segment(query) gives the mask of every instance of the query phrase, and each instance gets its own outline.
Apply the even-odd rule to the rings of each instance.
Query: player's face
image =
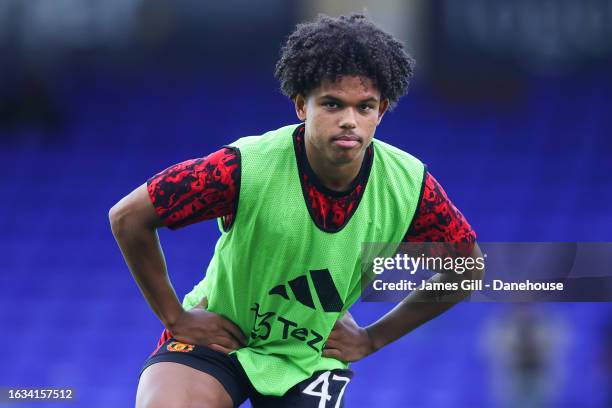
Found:
[[[319,158],[332,165],[341,165],[353,162],[361,163],[365,150],[372,140],[377,126],[380,122],[388,106],[388,100],[381,100],[380,92],[370,79],[357,76],[343,76],[336,82],[325,80],[305,97],[298,95],[295,101],[296,111],[300,120],[305,121],[305,135],[306,141]]]

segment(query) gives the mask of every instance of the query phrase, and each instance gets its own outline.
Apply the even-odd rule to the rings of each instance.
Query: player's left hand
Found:
[[[336,322],[330,334],[322,352],[323,356],[330,357],[346,362],[353,362],[361,359],[374,352],[374,348],[371,340],[365,328],[360,327],[355,321],[350,313],[347,311],[343,318]]]

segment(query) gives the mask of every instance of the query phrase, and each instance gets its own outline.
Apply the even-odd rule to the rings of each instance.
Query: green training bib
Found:
[[[196,306],[205,295],[208,299],[208,309],[235,322],[249,338],[247,346],[234,352],[255,388],[264,395],[282,395],[294,385],[311,376],[315,371],[346,368],[347,364],[331,358],[322,357],[321,350],[335,322],[360,297],[360,254],[362,242],[400,242],[408,229],[417,207],[424,176],[424,165],[411,155],[378,140],[373,140],[374,154],[372,166],[361,201],[350,219],[341,230],[331,233],[318,228],[308,210],[302,189],[293,142],[293,133],[299,125],[291,125],[257,136],[244,137],[231,145],[239,148],[241,156],[241,177],[238,206],[233,225],[219,239],[205,277],[184,299],[183,306],[187,309]]]

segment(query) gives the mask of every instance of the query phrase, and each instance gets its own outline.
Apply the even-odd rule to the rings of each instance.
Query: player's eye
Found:
[[[335,109],[339,107],[339,104],[335,102],[329,101],[328,102],[324,102],[324,106],[327,108],[331,109]]]
[[[360,107],[361,110],[366,112],[371,110],[375,108],[370,104],[362,104]]]

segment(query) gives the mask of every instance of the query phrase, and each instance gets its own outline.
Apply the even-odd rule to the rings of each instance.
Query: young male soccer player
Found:
[[[413,292],[395,308],[368,328],[359,327],[347,311],[360,295],[360,250],[362,242],[448,242],[459,244],[464,256],[479,256],[474,232],[421,162],[407,153],[372,138],[386,110],[406,93],[414,65],[401,43],[360,14],[335,18],[321,16],[315,21],[298,25],[284,47],[275,71],[284,93],[293,100],[300,123],[276,129],[258,137],[246,137],[203,158],[185,161],[158,173],[119,202],[109,211],[113,232],[130,269],[145,298],[166,329],[141,373],[136,404],[140,407],[236,407],[249,397],[255,407],[341,407],[345,387],[353,376],[345,362],[358,361],[450,308],[454,304],[437,302],[425,292]],[[202,220],[218,218],[222,232],[204,278],[180,304],[171,285],[156,232],[161,225],[176,229]]]

